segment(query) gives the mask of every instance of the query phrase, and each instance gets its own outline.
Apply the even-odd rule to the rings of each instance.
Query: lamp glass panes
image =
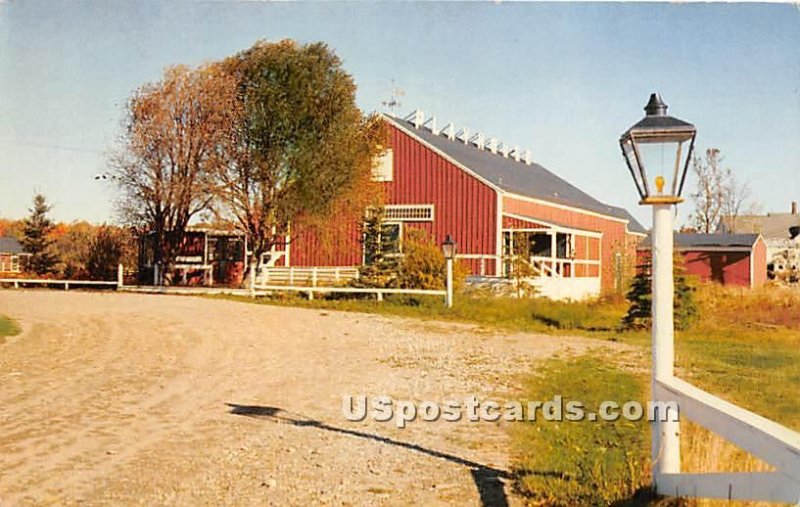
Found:
[[[645,108],[646,116],[625,132],[620,138],[620,147],[641,198],[643,204],[676,203],[681,201],[681,195],[694,146],[696,130],[692,124],[667,115],[667,106],[658,94],[654,92]]]

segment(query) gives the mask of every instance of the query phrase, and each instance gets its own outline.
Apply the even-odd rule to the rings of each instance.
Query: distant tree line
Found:
[[[25,267],[27,272],[40,276],[69,279],[113,280],[116,276],[117,265],[121,263],[127,266],[135,265],[136,253],[136,236],[130,229],[112,225],[94,225],[84,221],[77,221],[70,223],[56,223],[50,217],[51,206],[43,194],[36,194],[28,216],[21,220],[0,219],[0,236],[14,237],[20,241],[25,252],[31,254]]]

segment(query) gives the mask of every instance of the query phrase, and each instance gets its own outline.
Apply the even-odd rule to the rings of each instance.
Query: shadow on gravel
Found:
[[[299,414],[291,413],[277,407],[242,405],[227,403],[231,414],[263,419],[278,423],[285,423],[301,427],[311,427],[322,430],[375,441],[385,444],[395,446],[441,459],[469,468],[474,482],[479,493],[482,505],[486,507],[507,507],[508,503],[503,480],[512,480],[512,475],[506,471],[490,467],[453,455],[430,449],[414,444],[400,441],[374,434],[332,426],[322,422],[307,418]]]

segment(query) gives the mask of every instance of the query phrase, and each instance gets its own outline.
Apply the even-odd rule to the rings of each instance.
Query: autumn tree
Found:
[[[375,117],[364,117],[356,105],[355,96],[356,86],[352,78],[342,67],[341,60],[323,43],[302,45],[287,40],[277,43],[258,42],[253,47],[225,60],[222,65],[238,82],[237,111],[240,116],[224,150],[226,161],[216,173],[216,192],[222,206],[219,212],[228,215],[248,237],[251,250],[251,267],[277,241],[299,230],[298,224],[324,235],[334,233],[363,216],[367,206],[375,201],[378,189],[371,180],[373,164],[384,143],[385,132],[382,123]]]
[[[135,243],[129,230],[109,225],[104,225],[97,228],[87,247],[85,266],[86,272],[90,278],[100,280],[110,280],[115,278],[119,263],[131,265],[134,254],[133,247]]]
[[[57,260],[52,250],[53,239],[49,236],[55,226],[48,215],[52,208],[47,202],[45,197],[41,194],[36,194],[34,198],[33,207],[29,209],[30,215],[23,221],[23,236],[21,241],[24,251],[31,254],[28,268],[40,275],[50,273],[55,265]]]
[[[58,224],[51,235],[53,239],[53,249],[57,259],[56,269],[60,277],[71,279],[85,278],[87,276],[86,261],[90,244],[95,234],[96,227],[85,221],[77,221],[70,224]]]
[[[731,169],[722,167],[723,158],[718,149],[712,148],[706,151],[704,159],[697,156],[693,157],[692,164],[692,170],[695,176],[696,184],[695,190],[691,195],[694,205],[694,211],[690,218],[691,224],[690,228],[700,233],[714,233],[723,219],[730,229],[735,229],[736,218],[743,212],[750,196],[749,186],[739,181]]]
[[[168,272],[191,218],[209,207],[212,197],[213,174],[221,162],[220,148],[228,137],[238,116],[235,81],[217,64],[194,69],[178,66],[167,69],[162,80],[144,85],[134,92],[128,103],[121,149],[113,159],[114,170],[113,179],[121,190],[119,208],[125,223],[155,234],[154,261]]]

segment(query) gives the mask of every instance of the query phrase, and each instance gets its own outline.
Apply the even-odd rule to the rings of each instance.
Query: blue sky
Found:
[[[92,177],[107,168],[107,153],[118,137],[125,99],[141,83],[158,79],[164,67],[176,63],[198,64],[246,49],[257,39],[276,40],[325,41],[336,51],[358,84],[358,102],[365,111],[378,110],[389,96],[392,80],[405,91],[401,113],[418,108],[436,115],[440,125],[450,121],[530,149],[535,160],[601,200],[626,207],[648,224],[648,210],[640,208],[616,143],[620,133],[640,118],[650,92],[659,90],[674,115],[697,124],[699,148],[717,147],[740,178],[749,181],[755,198],[765,210],[787,211],[791,200],[800,200],[800,8],[789,4],[479,3],[368,2],[328,3],[198,2],[57,2],[12,0],[0,3],[0,217],[23,217],[36,190],[45,193],[55,205],[53,215],[60,220],[86,219],[97,222],[113,220],[112,191]]]

